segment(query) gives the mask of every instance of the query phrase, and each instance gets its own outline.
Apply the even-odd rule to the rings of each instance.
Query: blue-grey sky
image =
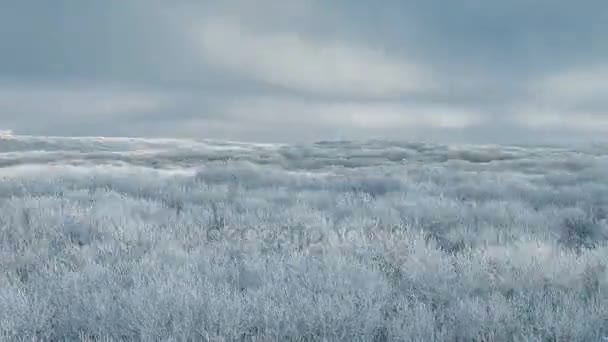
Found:
[[[585,140],[601,139],[608,130],[608,4],[605,0],[562,1],[536,0],[385,1],[255,0],[200,1],[188,0],[54,0],[3,0],[0,5],[0,130],[12,130],[19,134],[93,136],[168,136],[260,141],[294,142],[334,139],[358,139],[375,138],[495,143]]]

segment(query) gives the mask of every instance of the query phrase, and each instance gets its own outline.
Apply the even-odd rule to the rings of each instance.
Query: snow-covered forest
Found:
[[[199,140],[28,137],[8,135],[0,139],[0,340],[171,341],[604,341],[608,339],[608,150],[607,146],[557,147],[452,146],[378,141],[358,142],[323,142],[305,145],[267,145]]]

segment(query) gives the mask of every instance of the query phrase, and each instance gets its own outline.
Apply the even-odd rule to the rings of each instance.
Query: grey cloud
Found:
[[[254,3],[240,0],[217,2],[180,0],[176,1],[112,0],[92,3],[70,0],[47,3],[12,0],[0,13],[0,37],[3,52],[0,56],[0,129],[12,129],[18,132],[61,135],[157,135],[195,136],[255,140],[305,140],[338,137],[403,137],[482,141],[561,140],[563,131],[581,137],[606,131],[605,71],[608,66],[608,47],[602,43],[608,29],[608,3],[592,0],[574,4],[537,1],[386,1],[379,5],[361,1],[283,1],[265,0]],[[84,84],[83,88],[70,96],[74,84]],[[577,125],[568,124],[575,117],[580,118]]]

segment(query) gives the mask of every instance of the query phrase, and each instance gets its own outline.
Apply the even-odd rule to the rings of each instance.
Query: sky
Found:
[[[602,0],[563,1],[559,0],[453,0],[370,1],[354,0],[236,0],[214,1],[174,0],[52,0],[2,0],[0,7],[0,129],[26,135],[175,137],[270,142],[309,142],[321,140],[379,139],[479,143],[507,143],[601,141],[608,132],[608,1]]]

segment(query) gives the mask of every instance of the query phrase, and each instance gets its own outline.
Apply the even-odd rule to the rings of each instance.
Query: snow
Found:
[[[381,141],[279,145],[203,140],[119,138],[72,138],[11,135],[0,140],[0,334],[2,340],[224,340],[341,340],[482,341],[533,340],[599,341],[608,336],[608,153],[600,146],[581,147],[487,146],[453,146]]]

